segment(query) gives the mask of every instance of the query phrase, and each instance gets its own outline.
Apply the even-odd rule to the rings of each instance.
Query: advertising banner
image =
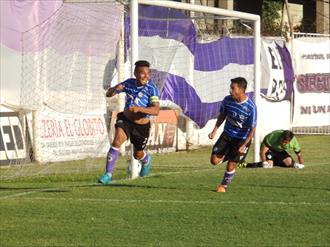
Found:
[[[178,112],[174,110],[162,110],[157,117],[153,118],[151,122],[151,129],[147,147],[150,150],[154,150],[158,152],[167,152],[176,150],[177,140],[177,132]]]
[[[296,39],[293,41],[296,66],[296,78],[295,89],[294,110],[293,127],[318,126],[325,126],[330,125],[330,40],[321,38],[319,40],[308,38],[303,38],[301,39]]]
[[[34,118],[35,124],[35,129],[36,133],[33,136],[33,130],[32,115],[28,115],[28,123],[31,136],[35,138],[35,157],[37,161],[42,163],[75,160],[79,160],[91,157],[105,157],[110,145],[109,140],[112,140],[115,132],[114,126],[116,119],[116,113],[113,112],[111,118],[111,128],[107,128],[107,123],[106,119],[108,116],[100,112],[91,113],[82,115],[78,114],[65,114],[54,111],[46,106],[43,110],[37,112]],[[162,110],[159,115],[151,120],[151,126],[150,135],[147,146],[148,150],[159,152],[167,152],[176,150],[177,136],[177,112],[173,110]],[[128,140],[127,145],[128,151],[130,142]]]
[[[109,147],[109,142],[104,113],[100,112],[96,112],[83,114],[66,114],[57,112],[45,106],[42,110],[34,113],[35,130],[33,130],[32,116],[29,116],[29,129],[32,135],[35,139],[35,157],[37,161],[42,163],[47,162],[51,162],[84,159],[90,157],[103,157]]]
[[[25,133],[24,122],[24,118],[20,119],[18,112],[0,112],[0,164],[3,165],[14,164],[18,164],[22,162],[20,161],[24,161],[28,158],[27,151],[27,146]]]
[[[294,78],[291,56],[285,45],[282,47],[275,42],[268,43],[263,40],[262,53],[262,70],[261,89],[266,89],[268,90],[261,95],[269,101],[276,101],[289,100],[292,92],[292,85]]]

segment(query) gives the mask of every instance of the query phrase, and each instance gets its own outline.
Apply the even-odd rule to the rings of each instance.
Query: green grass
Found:
[[[156,246],[211,246],[330,246],[330,159],[329,155],[330,145],[329,136],[303,136],[298,138],[303,150],[306,168],[301,170],[280,168],[268,169],[239,169],[227,193],[214,193],[215,186],[223,176],[224,166],[212,167],[209,163],[210,147],[188,152],[154,155],[154,163],[151,176],[143,179],[125,180],[126,162],[124,158],[119,159],[115,172],[114,183],[110,186],[100,186],[95,183],[96,179],[102,172],[103,165],[84,173],[64,174],[19,178],[11,180],[2,180],[0,185],[1,227],[0,246]]]

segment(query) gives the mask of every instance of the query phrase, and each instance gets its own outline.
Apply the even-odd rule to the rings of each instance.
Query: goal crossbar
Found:
[[[164,0],[131,0],[130,4],[131,26],[131,64],[134,64],[138,59],[138,15],[139,17],[138,8],[139,4],[146,5],[170,8],[204,13],[208,14],[212,14],[224,17],[241,19],[245,21],[253,22],[254,30],[254,90],[255,88],[254,97],[254,101],[257,107],[261,99],[260,93],[261,67],[260,61],[261,53],[261,48],[260,20],[260,16],[252,14],[241,12],[206,6],[197,5],[185,3],[176,2]],[[254,152],[253,156],[255,162],[259,160],[260,137],[259,133],[258,128],[256,128],[254,139]],[[138,166],[133,164],[132,165],[132,172],[133,178],[137,175],[137,171],[133,168]],[[132,67],[131,73],[134,77],[133,65]]]
[[[225,9],[218,8],[212,7],[207,6],[197,5],[186,3],[177,2],[165,0],[132,0],[131,2],[137,1],[139,4],[148,5],[178,9],[192,11],[196,12],[200,12],[217,15],[231,17],[242,19],[248,21],[260,21],[260,16],[258,15],[251,14],[237,11],[233,11]]]

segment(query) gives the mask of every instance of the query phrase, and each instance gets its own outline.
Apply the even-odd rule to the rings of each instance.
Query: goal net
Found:
[[[116,77],[114,68],[116,61],[117,47],[123,22],[124,9],[123,5],[115,1],[109,1],[104,3],[65,3],[51,16],[41,24],[22,34],[21,95],[20,94],[21,116],[17,124],[23,138],[16,142],[16,153],[10,151],[4,144],[4,152],[0,152],[2,161],[1,178],[8,178],[20,176],[32,176],[58,173],[83,172],[103,166],[104,161],[95,160],[104,157],[109,147],[109,125],[104,94],[104,86],[108,81]],[[22,153],[17,156],[17,150]],[[13,120],[8,117],[8,122]]]
[[[229,94],[230,79],[240,76],[246,78],[248,82],[247,94],[251,97],[258,96],[253,93],[259,90],[259,54],[260,45],[257,44],[260,37],[260,32],[258,28],[258,18],[252,15],[208,7],[163,1],[156,1],[140,0],[138,27],[138,58],[150,61],[152,65],[152,78],[160,90],[161,106],[178,107],[189,122],[193,123],[190,129],[188,124],[179,127],[178,134],[182,129],[185,133],[183,138],[184,142],[195,145],[212,145],[211,141],[206,137],[219,113],[219,107],[223,98]],[[125,27],[127,38],[135,39],[128,35],[130,29]],[[126,27],[132,22],[126,22]],[[259,146],[258,139],[255,145]],[[253,156],[259,156],[256,152]]]
[[[65,4],[47,21],[23,34],[21,102],[25,117],[22,122],[27,134],[23,144],[26,150],[26,158],[11,162],[9,168],[1,169],[1,178],[64,173],[82,173],[100,171],[104,168],[104,159],[113,135],[113,115],[110,111],[122,107],[122,99],[118,97],[107,104],[104,95],[105,89],[130,76],[132,45],[137,40],[132,35],[131,20],[136,17],[130,15],[130,6],[121,4],[115,1],[108,1],[97,4],[79,3]],[[152,152],[162,152],[158,144],[166,139],[172,139],[171,144],[176,150],[185,148],[188,141],[195,145],[212,145],[207,135],[217,116],[222,99],[229,94],[230,79],[240,76],[246,78],[248,82],[247,92],[250,97],[254,96],[256,82],[255,47],[254,16],[248,15],[201,6],[189,8],[187,4],[170,7],[166,5],[169,1],[140,1],[138,22],[138,59],[145,59],[151,63],[151,77],[159,90],[162,109],[176,109],[176,119],[173,123],[164,117],[166,125],[176,125],[170,131],[156,128],[157,118],[153,120],[151,135],[147,147]],[[163,140],[154,137],[161,134],[166,135]],[[157,2],[165,5],[155,6]],[[119,45],[122,37],[123,46]]]

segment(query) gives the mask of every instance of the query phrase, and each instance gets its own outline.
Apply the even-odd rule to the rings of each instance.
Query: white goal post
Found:
[[[139,12],[138,8],[139,4],[146,5],[163,7],[197,12],[202,12],[208,14],[218,15],[230,18],[236,18],[249,21],[254,23],[254,101],[257,107],[260,103],[260,81],[261,75],[260,66],[261,68],[260,59],[261,47],[260,24],[260,16],[241,12],[205,6],[162,0],[130,0],[131,42],[131,64],[133,65],[139,58],[138,49],[139,45],[138,40],[138,20]],[[258,161],[259,159],[260,136],[257,126],[254,138],[254,161]],[[132,162],[131,166],[132,178],[138,177],[138,168],[137,161],[133,157],[132,153]],[[131,68],[132,77],[134,77],[134,69],[132,65]]]

